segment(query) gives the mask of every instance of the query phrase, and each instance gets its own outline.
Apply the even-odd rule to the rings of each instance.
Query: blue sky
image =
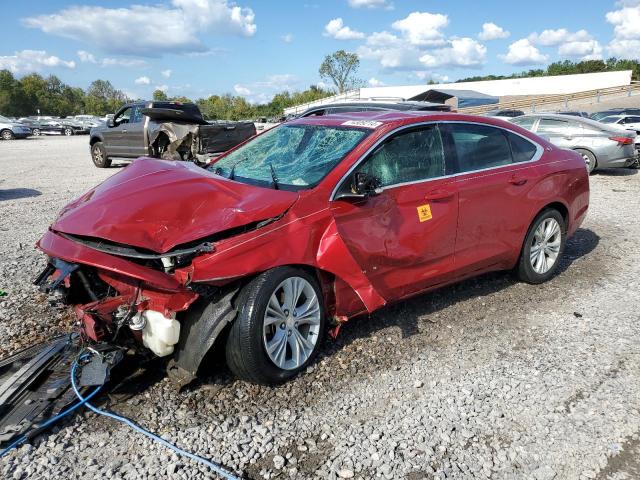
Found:
[[[360,77],[371,85],[416,84],[483,74],[503,74],[540,67],[559,59],[606,58],[613,55],[626,58],[640,58],[640,0],[603,1],[565,0],[527,2],[499,0],[439,0],[261,0],[151,0],[99,2],[87,0],[37,2],[12,2],[12,9],[3,11],[3,29],[0,35],[0,68],[9,68],[18,76],[35,71],[44,75],[52,73],[71,85],[86,88],[94,78],[106,79],[133,97],[149,97],[155,88],[165,89],[169,95],[184,95],[194,98],[223,93],[242,94],[254,102],[268,101],[277,91],[302,89],[321,82],[317,72],[324,55],[339,49],[356,52],[361,56]]]

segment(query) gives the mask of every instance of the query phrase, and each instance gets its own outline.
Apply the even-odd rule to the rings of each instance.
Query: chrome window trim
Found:
[[[457,124],[480,125],[496,128],[517,135],[536,146],[536,152],[533,157],[529,161],[491,167],[475,170],[462,172],[425,179],[423,179],[407,182],[403,182],[382,187],[381,191],[402,186],[424,183],[436,180],[458,177],[458,176],[494,170],[501,168],[530,164],[538,161],[544,153],[544,149],[541,145],[525,136],[513,130],[500,126],[478,122],[473,122],[461,120],[448,120],[446,121],[432,121],[416,123],[399,127],[389,132],[379,139],[365,152],[358,159],[340,179],[336,184],[331,193],[328,201],[334,201],[337,192],[344,182],[353,172],[368,156],[371,152],[392,135],[407,129],[423,126],[443,124]]]

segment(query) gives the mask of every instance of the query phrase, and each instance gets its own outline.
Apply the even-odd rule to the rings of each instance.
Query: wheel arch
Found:
[[[103,138],[99,136],[92,136],[90,139],[90,146],[92,146],[96,143],[101,142],[103,142]]]

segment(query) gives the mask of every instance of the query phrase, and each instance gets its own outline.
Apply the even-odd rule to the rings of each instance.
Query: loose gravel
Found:
[[[185,448],[223,463],[248,478],[394,478],[581,479],[618,480],[640,478],[640,247],[640,176],[634,170],[609,170],[591,176],[592,196],[589,218],[568,244],[560,274],[544,285],[532,286],[515,282],[508,274],[491,274],[392,306],[366,318],[355,319],[345,324],[337,340],[327,340],[317,361],[295,380],[274,389],[235,381],[223,367],[212,368],[210,375],[179,394],[156,368],[129,385],[129,392],[105,400],[107,406]],[[44,258],[32,246],[65,203],[119,169],[96,169],[90,162],[86,137],[0,141],[0,288],[9,294],[0,298],[0,357],[73,326],[72,316],[67,311],[53,311],[29,283],[44,265]],[[0,460],[0,473],[6,478],[78,478],[82,479],[215,478],[210,472],[108,419],[84,412]]]

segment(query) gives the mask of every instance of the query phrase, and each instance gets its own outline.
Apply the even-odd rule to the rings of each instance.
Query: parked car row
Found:
[[[0,138],[7,140],[19,138],[25,138],[29,136],[52,135],[63,135],[67,136],[83,134],[88,134],[91,128],[97,127],[103,125],[104,121],[98,117],[87,115],[77,115],[79,116],[61,118],[48,116],[33,116],[17,118],[7,117],[0,116]]]

